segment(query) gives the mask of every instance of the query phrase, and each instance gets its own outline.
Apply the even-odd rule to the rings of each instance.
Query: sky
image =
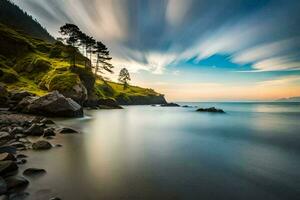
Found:
[[[120,69],[126,67],[130,72],[132,80],[130,84],[151,88],[165,95],[169,101],[218,101],[261,100],[266,101],[285,97],[300,96],[300,0],[295,0],[11,0],[39,21],[54,37],[59,37],[58,28],[66,23],[74,23],[83,31],[106,44],[110,51],[113,58],[112,62],[115,67],[115,73],[107,76],[116,81]]]

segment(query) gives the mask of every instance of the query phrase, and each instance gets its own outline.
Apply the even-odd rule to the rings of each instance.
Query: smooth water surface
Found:
[[[224,109],[226,114],[201,113],[195,112],[195,108],[136,106],[129,106],[122,110],[108,110],[86,111],[87,118],[79,119],[58,120],[58,124],[77,128],[83,133],[75,135],[58,136],[52,143],[60,143],[63,147],[41,152],[28,151],[29,161],[24,167],[41,167],[47,170],[46,175],[32,179],[28,190],[34,199],[45,199],[56,196],[66,199],[90,200],[113,199],[250,199],[296,199],[300,197],[300,103],[188,103],[191,105],[204,107],[213,106]]]

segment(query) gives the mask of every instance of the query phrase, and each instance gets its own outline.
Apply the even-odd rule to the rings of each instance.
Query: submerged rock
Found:
[[[48,142],[44,140],[39,140],[41,141],[38,141],[32,144],[32,148],[35,150],[44,150],[51,149],[52,147],[52,145]]]
[[[22,177],[18,176],[13,176],[15,177],[9,177],[5,179],[5,180],[7,184],[7,189],[10,190],[14,190],[27,187],[29,183],[29,181]]]
[[[70,128],[65,127],[60,129],[59,128],[58,133],[63,134],[68,134],[79,133],[79,132],[71,128]]]
[[[30,168],[26,169],[23,173],[23,175],[30,176],[38,175],[46,173],[46,170],[45,169],[35,168]]]
[[[209,107],[211,108],[200,108],[195,111],[200,112],[205,112],[220,113],[225,113],[222,109],[218,109],[214,107]]]
[[[25,98],[17,105],[16,110],[26,113],[37,114],[46,116],[65,117],[82,117],[83,115],[83,110],[81,106],[73,100],[71,98],[67,98],[61,94],[57,91],[53,91],[41,97],[27,97]]]

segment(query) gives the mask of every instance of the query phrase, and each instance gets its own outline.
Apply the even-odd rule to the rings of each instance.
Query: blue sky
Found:
[[[59,36],[57,31],[61,25],[67,22],[76,24],[85,32],[104,42],[110,48],[116,70],[116,74],[108,75],[115,81],[120,68],[125,67],[129,69],[132,75],[132,84],[155,88],[160,92],[165,93],[168,99],[193,101],[204,100],[267,100],[291,96],[300,96],[300,14],[300,1],[296,0],[84,0],[12,0],[18,5],[34,17],[55,36]]]

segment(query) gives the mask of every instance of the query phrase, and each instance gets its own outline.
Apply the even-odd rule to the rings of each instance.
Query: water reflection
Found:
[[[287,108],[280,104],[278,109],[284,109],[284,113],[277,112],[273,113],[267,112],[269,105],[245,104],[221,104],[216,106],[226,109],[227,115],[214,115],[207,113],[197,113],[191,108],[165,108],[145,106],[139,106],[127,107],[122,110],[110,110],[90,111],[86,114],[92,117],[84,120],[60,120],[59,124],[80,128],[83,133],[76,135],[59,136],[54,142],[63,144],[63,148],[58,148],[42,153],[30,152],[29,165],[42,167],[47,170],[47,175],[37,180],[32,180],[29,190],[36,198],[44,199],[53,196],[59,196],[64,199],[192,199],[295,199],[300,195],[299,186],[300,175],[299,171],[300,163],[299,133],[295,130],[300,129],[299,118],[299,105],[294,106],[290,115],[286,111],[291,110],[290,104]],[[259,110],[265,112],[255,112]]]

